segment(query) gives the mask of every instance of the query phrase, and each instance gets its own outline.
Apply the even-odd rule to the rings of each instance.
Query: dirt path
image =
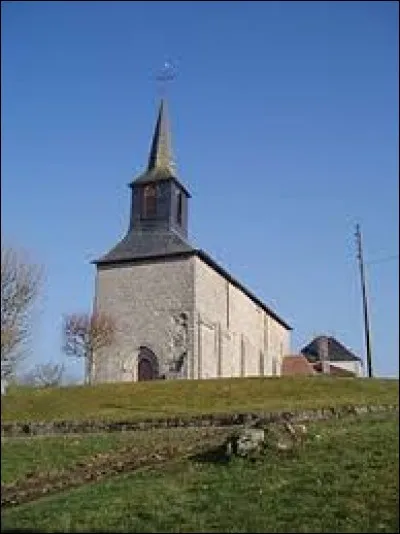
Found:
[[[32,473],[12,483],[1,485],[1,507],[7,507],[33,501],[45,496],[124,473],[131,472],[141,468],[159,465],[175,459],[200,453],[221,443],[232,430],[226,429],[205,429],[201,436],[194,436],[183,441],[178,445],[160,445],[153,447],[152,451],[146,451],[135,446],[129,446],[110,453],[101,453],[77,462],[70,468],[54,472],[48,472]]]

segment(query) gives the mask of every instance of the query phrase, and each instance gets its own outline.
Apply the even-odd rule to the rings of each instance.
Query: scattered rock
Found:
[[[252,454],[260,452],[264,445],[265,437],[265,433],[263,429],[248,428],[234,434],[227,440],[226,447],[226,452],[228,456],[234,455],[242,457],[246,457]]]
[[[293,446],[294,445],[289,442],[278,441],[276,444],[276,448],[281,451],[285,451],[290,450]]]
[[[267,449],[279,451],[287,451],[291,449],[296,445],[301,444],[307,433],[307,427],[303,424],[294,424],[288,421],[282,422],[273,422],[268,424],[263,428],[246,428],[228,437],[225,443],[225,454],[229,459],[233,456],[246,457],[253,457],[264,453]]]

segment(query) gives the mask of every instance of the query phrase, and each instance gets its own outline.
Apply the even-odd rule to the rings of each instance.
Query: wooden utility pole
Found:
[[[367,354],[367,363],[368,377],[372,378],[373,374],[372,373],[371,348],[370,337],[370,330],[369,323],[368,306],[366,290],[364,261],[363,257],[362,242],[360,226],[358,223],[356,226],[356,232],[355,234],[357,242],[357,256],[359,263],[361,284],[363,304],[364,329],[365,333],[365,338]]]

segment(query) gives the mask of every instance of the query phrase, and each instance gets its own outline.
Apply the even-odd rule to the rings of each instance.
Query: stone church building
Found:
[[[227,377],[280,375],[283,356],[290,353],[290,326],[206,253],[190,244],[188,237],[189,205],[190,193],[179,179],[172,161],[170,142],[170,133],[165,102],[162,99],[152,142],[147,169],[131,183],[131,212],[128,232],[107,254],[95,261],[96,271],[94,310],[111,315],[116,323],[115,342],[109,347],[97,351],[94,355],[91,377],[92,383],[111,381],[132,381],[162,378],[201,379]]]

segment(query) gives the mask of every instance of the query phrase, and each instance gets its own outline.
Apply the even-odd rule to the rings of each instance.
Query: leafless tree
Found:
[[[60,386],[63,376],[65,368],[64,364],[57,364],[50,362],[49,363],[37,364],[33,370],[29,373],[23,377],[22,382],[23,384],[35,386],[40,387],[53,387]]]
[[[29,338],[31,331],[32,309],[39,292],[41,286],[43,271],[41,266],[29,262],[22,252],[12,247],[1,245],[1,379],[7,380],[15,374],[17,364],[23,356],[25,345]]]
[[[64,317],[63,334],[64,339],[63,350],[67,355],[84,359],[85,363],[85,382],[90,383],[93,367],[93,357],[96,351],[102,348],[109,346],[114,342],[115,330],[115,324],[112,318],[108,315],[103,313],[81,314],[72,314]]]

